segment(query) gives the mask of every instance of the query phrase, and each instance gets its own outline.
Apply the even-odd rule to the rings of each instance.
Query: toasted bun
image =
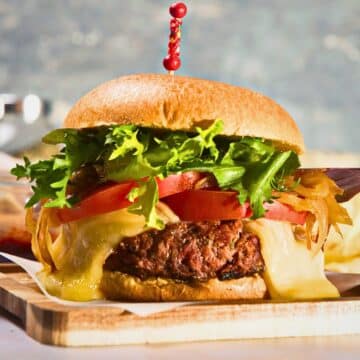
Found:
[[[274,141],[279,148],[285,150],[291,149],[301,154],[305,148],[302,135],[291,116],[280,106],[271,99],[250,90],[218,82],[186,77],[155,74],[143,74],[123,77],[102,84],[81,98],[72,109],[65,120],[64,126],[71,128],[83,128],[113,124],[134,124],[139,126],[177,130],[193,131],[197,126],[206,127],[216,119],[222,119],[224,123],[223,135],[231,136],[250,136],[259,137]]]
[[[206,282],[187,283],[177,282],[170,279],[154,278],[143,281],[138,278],[119,272],[104,271],[100,288],[107,299],[118,300],[145,301],[185,301],[208,300],[228,300],[251,299],[259,299],[264,298],[266,291],[266,286],[264,281],[259,275],[232,280],[221,281],[216,279],[212,279]]]

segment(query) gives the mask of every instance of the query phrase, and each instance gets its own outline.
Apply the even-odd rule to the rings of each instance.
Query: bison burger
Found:
[[[33,181],[33,195],[28,203],[27,225],[32,234],[32,250],[44,267],[39,276],[49,292],[62,298],[81,301],[102,298],[142,301],[240,299],[262,298],[268,294],[274,298],[299,299],[339,296],[338,292],[324,275],[322,248],[330,226],[351,222],[345,210],[336,203],[335,196],[342,192],[323,172],[299,172],[298,154],[304,149],[302,136],[292,118],[272,100],[249,90],[220,83],[191,78],[165,75],[134,75],[113,80],[98,87],[79,100],[65,119],[64,128],[53,131],[42,139],[47,144],[63,144],[62,150],[51,159],[17,166],[11,172],[19,178],[26,177]],[[54,236],[56,228],[60,229],[59,235]]]

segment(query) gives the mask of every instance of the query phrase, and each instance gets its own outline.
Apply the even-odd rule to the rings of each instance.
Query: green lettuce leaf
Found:
[[[249,172],[244,181],[248,185],[250,205],[253,211],[253,217],[255,218],[263,216],[266,213],[262,203],[271,199],[273,184],[276,180],[276,176],[282,168],[288,173],[295,169],[299,166],[299,162],[295,162],[292,151],[285,152],[274,154],[272,158],[268,161],[257,166]]]
[[[146,225],[151,228],[159,229],[160,230],[164,228],[164,223],[159,217],[156,212],[156,205],[158,202],[158,188],[156,180],[152,177],[146,181],[139,183],[139,187],[136,187],[131,190],[127,198],[134,203],[128,207],[128,211],[135,214],[139,215],[143,215],[145,217]]]
[[[51,145],[63,144],[65,145],[61,151],[49,160],[44,160],[32,163],[26,158],[24,158],[24,166],[18,165],[10,172],[18,178],[27,178],[34,183],[32,187],[34,193],[25,205],[29,208],[41,200],[48,199],[44,207],[71,207],[75,201],[75,197],[67,197],[67,188],[70,180],[74,172],[78,171],[83,165],[96,163],[101,156],[104,150],[103,146],[105,139],[106,130],[102,128],[83,130],[67,129],[58,129],[51,132],[43,138],[43,142]]]
[[[78,130],[74,129],[59,129],[51,132],[42,139],[47,144],[64,144],[62,150],[50,159],[33,163],[25,158],[24,165],[18,165],[10,172],[19,178],[28,178],[33,184],[33,195],[25,206],[31,206],[46,198],[46,207],[71,207],[78,199],[76,195],[68,196],[68,187],[76,182],[71,180],[79,173],[87,174],[86,169],[96,169],[98,176],[91,180],[95,185],[109,181],[123,182],[130,179],[139,181],[139,186],[131,191],[129,198],[135,200],[129,211],[144,215],[148,226],[161,229],[162,225],[156,214],[155,207],[158,200],[158,191],[155,177],[163,178],[169,175],[193,170],[213,174],[221,190],[232,190],[238,192],[239,203],[250,202],[254,218],[264,215],[263,203],[272,199],[272,189],[283,189],[283,179],[299,166],[298,156],[292,151],[282,152],[276,149],[272,143],[258,138],[247,137],[231,139],[220,135],[223,128],[222,120],[216,120],[206,129],[197,128],[195,134],[179,131],[161,131],[129,125],[110,126]]]
[[[142,154],[144,151],[144,145],[139,141],[138,137],[138,130],[135,126],[131,125],[125,125],[118,127],[113,127],[111,132],[106,136],[106,145],[114,145],[115,147],[111,153],[108,160],[113,160],[117,158],[121,158],[130,153],[135,157]]]

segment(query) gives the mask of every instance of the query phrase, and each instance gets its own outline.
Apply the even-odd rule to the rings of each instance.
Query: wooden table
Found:
[[[169,359],[173,360],[196,359],[257,359],[278,360],[283,359],[300,360],[315,360],[321,359],[332,360],[360,359],[360,335],[346,336],[299,338],[292,338],[214,342],[143,346],[122,346],[103,348],[65,348],[42,345],[31,339],[9,314],[0,309],[0,346],[2,359],[45,359],[60,360],[85,359],[89,360],[102,358],[111,359]]]

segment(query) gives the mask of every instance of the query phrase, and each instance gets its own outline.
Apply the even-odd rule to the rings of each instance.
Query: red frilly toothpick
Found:
[[[180,54],[180,46],[182,18],[186,16],[187,10],[186,4],[180,2],[170,5],[169,12],[172,17],[170,21],[170,31],[168,47],[168,52],[167,56],[163,60],[163,65],[167,71],[168,70],[170,74],[179,69],[181,65]]]

